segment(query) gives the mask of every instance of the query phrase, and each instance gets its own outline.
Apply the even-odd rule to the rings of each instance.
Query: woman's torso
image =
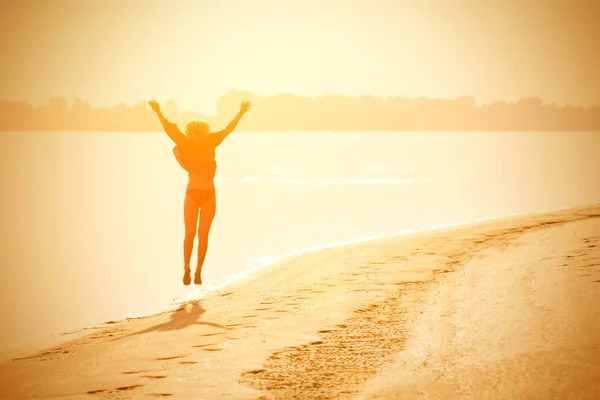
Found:
[[[181,167],[188,172],[188,181],[187,190],[196,189],[210,189],[214,190],[214,180],[217,165],[215,160],[216,150],[215,145],[210,137],[204,142],[196,142],[189,139],[185,146],[176,146],[173,150],[175,156]]]

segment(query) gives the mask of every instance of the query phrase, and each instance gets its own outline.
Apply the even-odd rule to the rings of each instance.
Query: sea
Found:
[[[173,143],[163,132],[0,132],[0,305],[2,312],[0,334],[0,356],[66,333],[110,321],[152,314],[224,288],[283,258],[341,244],[491,218],[554,210],[600,202],[600,132],[329,132],[317,132],[233,132],[217,150],[217,212],[211,229],[202,286],[183,286],[183,203],[187,178],[172,154]]]

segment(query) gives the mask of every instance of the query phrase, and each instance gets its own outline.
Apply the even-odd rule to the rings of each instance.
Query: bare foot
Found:
[[[188,267],[184,269],[184,271],[183,284],[187,286],[190,285],[191,281],[190,271],[191,273],[191,271],[189,267]]]
[[[202,284],[201,275],[201,270],[196,269],[198,270],[195,271],[194,282],[196,285],[200,285]]]

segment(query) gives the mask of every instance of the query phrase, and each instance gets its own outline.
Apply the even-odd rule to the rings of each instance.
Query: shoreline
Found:
[[[595,205],[580,205],[571,207],[567,206],[534,213],[526,213],[503,216],[496,216],[479,218],[472,221],[453,222],[420,229],[406,229],[395,233],[365,237],[344,241],[335,241],[306,247],[276,256],[265,256],[251,260],[246,263],[247,268],[219,283],[202,287],[194,287],[192,292],[188,295],[176,298],[169,306],[155,313],[135,315],[127,318],[116,319],[110,323],[131,319],[144,318],[170,311],[181,306],[181,304],[196,300],[200,300],[220,290],[224,290],[234,284],[251,280],[255,274],[259,273],[264,269],[272,267],[281,262],[300,256],[324,250],[337,249],[358,244],[362,244],[380,240],[399,238],[416,234],[439,231],[452,228],[468,227],[493,221],[540,215],[572,209],[585,209]],[[90,327],[81,329],[93,329]]]
[[[249,279],[241,279],[203,298],[151,316],[122,320],[81,331],[58,346],[37,354],[0,364],[3,374],[2,385],[15,384],[2,391],[14,395],[88,397],[98,393],[119,392],[130,395],[165,393],[205,395],[220,393],[220,398],[254,398],[262,391],[275,395],[293,396],[296,390],[316,396],[332,390],[346,398],[361,388],[358,382],[351,383],[346,394],[337,387],[335,378],[323,376],[323,370],[337,368],[328,361],[332,358],[347,369],[358,368],[357,377],[372,377],[382,365],[371,363],[404,351],[410,342],[411,328],[428,308],[429,301],[443,288],[446,277],[455,275],[486,252],[503,252],[516,246],[513,242],[523,235],[600,217],[600,205],[590,205],[539,213],[499,218],[438,229],[425,230],[318,249],[276,260],[252,274]],[[354,354],[349,337],[361,337],[361,347]],[[299,382],[289,381],[299,373],[307,376]],[[322,368],[308,373],[312,366],[322,362]],[[319,390],[306,385],[317,381],[321,384]],[[152,375],[139,375],[153,365]],[[293,364],[308,369],[303,372],[294,369]],[[175,382],[186,381],[183,387]],[[279,389],[271,385],[278,382]]]
[[[44,338],[0,351],[0,363],[15,358],[23,357],[27,355],[81,336],[104,325],[118,323],[155,316],[175,310],[183,304],[197,300],[201,300],[221,290],[226,290],[229,286],[250,281],[258,273],[265,269],[269,269],[279,263],[300,256],[324,250],[334,249],[381,240],[405,237],[421,233],[432,232],[458,227],[467,227],[496,220],[510,219],[526,216],[539,215],[569,209],[587,207],[587,205],[572,207],[564,207],[540,212],[478,218],[472,221],[453,222],[420,229],[407,229],[389,234],[357,238],[352,240],[331,242],[305,247],[298,250],[271,257],[267,256],[252,260],[246,263],[247,268],[217,284],[200,287],[190,287],[191,292],[184,296],[174,298],[169,304],[149,313],[131,313],[127,316],[101,321],[91,325],[73,329],[67,332],[60,332],[48,333]]]

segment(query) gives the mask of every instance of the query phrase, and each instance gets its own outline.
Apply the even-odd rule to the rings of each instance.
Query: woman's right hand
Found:
[[[249,101],[243,101],[240,108],[240,113],[243,114],[244,114],[248,111],[249,111],[251,106],[251,102]]]
[[[148,103],[154,112],[159,112],[160,110],[160,106],[158,102],[154,100],[152,100],[148,102]]]

